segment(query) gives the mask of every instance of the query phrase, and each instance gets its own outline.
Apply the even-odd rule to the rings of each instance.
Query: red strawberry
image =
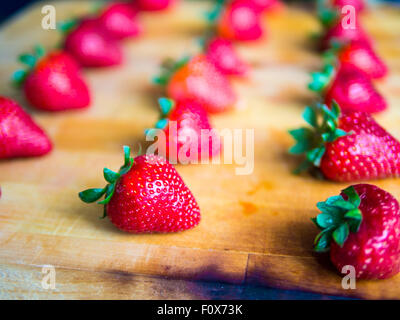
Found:
[[[333,102],[331,110],[325,105],[314,108],[307,107],[303,117],[313,128],[305,127],[290,131],[291,135],[297,140],[297,144],[291,148],[290,152],[296,154],[306,154],[306,159],[297,171],[303,170],[313,166],[319,168],[326,179],[343,182],[357,181],[395,177],[400,177],[400,143],[380,126],[375,121],[367,112],[345,112],[341,116],[339,106]]]
[[[188,61],[187,59],[181,60],[171,66],[164,66],[167,70],[160,77],[155,80],[157,83],[166,85],[167,96],[178,102],[186,100],[196,100],[203,106],[208,113],[214,113],[223,112],[232,109],[237,99],[235,94],[228,79],[216,69],[214,65],[208,61],[205,55],[197,55]]]
[[[0,96],[0,159],[6,158],[40,156],[50,152],[52,148],[51,142],[44,132],[22,108],[13,100]]]
[[[50,111],[57,111],[87,107],[90,103],[90,97],[88,88],[80,72],[77,64],[73,58],[65,52],[61,51],[55,51],[45,54],[41,47],[37,47],[35,54],[24,54],[19,57],[20,61],[28,65],[29,70],[20,70],[15,73],[13,77],[16,83],[24,85],[24,89],[27,100],[34,106],[40,109]]]
[[[85,19],[80,22],[77,27],[67,34],[65,40],[65,50],[69,52],[83,67],[104,67],[122,64],[122,52],[121,48],[117,42],[109,37],[103,29],[98,20],[94,19]]]
[[[203,159],[209,159],[219,154],[221,147],[221,142],[219,136],[216,131],[212,130],[207,114],[203,107],[195,101],[182,101],[175,105],[174,101],[166,98],[161,98],[159,101],[162,115],[160,120],[156,123],[155,128],[164,130],[166,139],[165,144],[160,146],[161,152],[170,162],[175,163],[179,162],[184,164],[191,163],[198,163]],[[202,135],[207,135],[207,139],[202,139]],[[152,134],[152,129],[150,129],[149,134]]]
[[[138,6],[139,9],[145,11],[158,11],[166,9],[171,6],[177,1],[175,0],[133,0],[133,4]]]
[[[108,5],[99,16],[98,20],[100,24],[107,34],[110,37],[118,40],[126,38],[138,36],[142,31],[142,27],[141,23],[137,20],[137,13],[135,9],[130,5],[126,3],[119,2]]]
[[[363,72],[354,66],[348,63],[344,64],[342,63],[336,72],[331,75],[320,73],[313,73],[312,76],[313,79],[309,86],[310,89],[323,94],[326,105],[330,103],[333,99],[339,104],[344,111],[363,111],[372,113],[384,111],[387,107],[387,104],[385,100],[376,90],[370,78]]]
[[[339,49],[338,57],[339,61],[346,64],[350,64],[356,67],[367,74],[371,79],[377,79],[386,76],[388,70],[386,66],[382,60],[378,57],[374,51],[369,45],[364,42],[354,42],[354,41],[346,45],[344,45],[342,49]]]
[[[365,4],[363,0],[333,0],[332,3],[333,5],[341,10],[342,7],[349,5],[353,7],[357,13],[358,13],[362,12],[365,8]]]
[[[105,205],[104,212],[115,226],[124,231],[135,233],[172,232],[182,231],[195,227],[200,221],[200,210],[194,197],[174,167],[164,158],[153,155],[141,155],[134,159],[130,157],[130,147],[124,147],[125,163],[117,173],[105,168],[104,177],[109,183],[104,189],[89,189],[80,193],[80,198],[85,202],[93,202],[105,195],[105,200],[98,202]]]
[[[343,267],[348,265],[354,267],[357,279],[383,279],[392,277],[400,272],[400,213],[398,201],[389,193],[373,185],[367,184],[358,184],[349,187],[342,191],[340,195],[331,197],[324,202],[319,202],[317,206],[321,213],[312,221],[322,230],[316,238],[314,247],[317,252],[322,252],[330,250],[330,259],[341,273]]]
[[[354,28],[345,28],[344,24],[342,23],[342,19],[338,19],[332,26],[328,28],[321,40],[321,46],[323,50],[327,49],[331,46],[333,42],[346,43],[353,42],[362,42],[367,45],[372,46],[372,41],[360,24],[359,24],[357,19]]]
[[[228,4],[222,12],[218,19],[217,26],[217,32],[219,36],[230,40],[247,41],[256,40],[262,37],[264,32],[261,23],[260,15],[253,3],[247,0],[234,0]]]
[[[249,0],[248,1],[252,2],[258,11],[259,12],[272,11],[279,10],[282,6],[282,2],[279,0]]]
[[[248,65],[242,60],[240,58],[235,51],[234,47],[230,41],[222,38],[217,37],[210,40],[207,44],[206,55],[208,59],[222,74],[229,75],[245,75],[248,71]]]

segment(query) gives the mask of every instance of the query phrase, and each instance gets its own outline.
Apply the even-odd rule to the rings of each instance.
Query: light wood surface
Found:
[[[265,18],[269,30],[268,38],[256,44],[239,45],[239,52],[254,66],[250,79],[233,81],[240,98],[237,111],[212,117],[215,128],[255,128],[255,166],[253,174],[244,176],[235,175],[235,165],[212,165],[176,166],[198,201],[202,212],[202,223],[195,229],[178,234],[132,235],[118,231],[108,220],[100,220],[101,206],[83,204],[76,195],[85,188],[103,186],[102,167],[118,168],[122,160],[121,146],[125,144],[134,146],[143,141],[143,131],[154,123],[158,117],[156,100],[160,93],[150,82],[164,57],[177,58],[196,49],[195,37],[200,35],[206,28],[201,16],[209,4],[188,2],[167,13],[145,14],[143,19],[147,32],[141,39],[124,42],[126,61],[122,67],[85,71],[95,100],[89,110],[52,114],[34,111],[28,105],[19,91],[9,86],[8,78],[18,66],[15,57],[39,41],[49,48],[59,40],[58,32],[41,30],[41,4],[33,6],[13,18],[0,29],[0,93],[18,100],[48,132],[55,144],[54,152],[43,158],[0,161],[0,275],[0,298],[50,298],[55,296],[40,289],[37,269],[43,265],[54,265],[61,276],[56,298],[135,298],[133,288],[126,290],[126,277],[140,280],[155,276],[184,280],[211,280],[240,284],[246,283],[368,298],[400,298],[400,276],[384,281],[358,281],[356,290],[342,290],[341,276],[334,270],[325,256],[315,256],[311,251],[313,239],[318,232],[309,219],[317,214],[315,203],[337,193],[347,185],[315,180],[308,175],[296,176],[289,173],[298,162],[285,153],[292,142],[286,131],[301,124],[301,111],[314,98],[305,90],[309,72],[320,66],[320,58],[313,50],[310,35],[320,28],[312,12],[293,7]],[[390,67],[390,76],[376,85],[389,101],[390,109],[376,119],[400,139],[400,10],[383,7],[364,16],[364,23],[376,41],[376,49]],[[89,4],[75,1],[66,2],[56,1],[57,18],[64,19],[87,11]],[[153,294],[148,290],[138,290],[137,296],[145,298],[193,298],[196,293],[180,293],[172,288],[171,293]],[[400,180],[389,179],[374,182],[400,199]],[[12,282],[19,275],[28,279],[26,284]],[[161,279],[154,286],[161,288],[165,280]]]

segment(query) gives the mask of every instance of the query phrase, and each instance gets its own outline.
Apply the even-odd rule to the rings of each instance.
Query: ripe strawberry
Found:
[[[126,3],[121,2],[117,2],[108,5],[102,12],[98,19],[98,21],[107,35],[114,39],[120,40],[126,38],[135,37],[139,35],[142,31],[142,26],[137,17],[137,13],[133,6]]]
[[[294,154],[306,154],[306,159],[297,170],[297,172],[312,167],[318,168],[326,179],[343,182],[347,182],[394,177],[400,177],[400,143],[380,126],[368,113],[351,111],[340,114],[339,106],[333,101],[331,110],[325,105],[317,105],[316,108],[307,107],[302,117],[312,126],[289,131],[291,135],[296,139],[297,143],[289,151]]]
[[[333,0],[332,3],[332,5],[340,9],[340,11],[342,7],[349,5],[353,7],[355,9],[356,13],[359,13],[365,10],[365,4],[363,0]]]
[[[387,67],[384,63],[376,54],[373,49],[369,45],[364,42],[358,42],[354,41],[346,45],[338,45],[338,48],[333,48],[324,54],[329,60],[329,56],[337,56],[338,62],[346,64],[350,64],[354,66],[365,73],[369,77],[372,79],[377,79],[386,76],[388,71]]]
[[[335,23],[330,27],[326,31],[321,40],[321,48],[324,50],[328,49],[331,46],[333,42],[346,43],[353,42],[357,42],[361,43],[362,41],[366,45],[372,46],[372,41],[360,24],[356,21],[354,28],[345,28],[343,24],[341,19],[337,19]]]
[[[164,158],[153,155],[140,155],[134,159],[130,157],[130,148],[124,146],[125,162],[118,173],[105,168],[104,176],[109,184],[104,188],[88,189],[78,194],[82,201],[89,203],[98,200],[105,194],[105,199],[98,203],[104,205],[104,214],[108,216],[113,224],[121,230],[134,233],[172,232],[183,231],[194,227],[200,222],[200,210],[196,201],[192,194],[173,166]]]
[[[0,96],[0,159],[6,158],[40,156],[50,152],[52,148],[51,142],[44,132],[22,108],[13,100]]]
[[[392,277],[400,272],[400,211],[398,201],[389,193],[373,185],[367,184],[357,184],[342,190],[341,195],[330,197],[324,202],[320,202],[316,205],[321,212],[317,217],[311,220],[322,230],[315,239],[314,251],[321,252],[330,250],[330,257],[332,262],[341,273],[344,266],[349,265],[354,267],[357,279],[383,279]]]
[[[265,32],[262,27],[261,22],[260,15],[256,7],[251,1],[245,0],[234,0],[228,3],[219,16],[217,24],[217,31],[218,35],[229,40],[248,41],[256,40],[261,38]]]
[[[219,136],[215,130],[212,130],[207,114],[203,107],[196,101],[181,101],[175,105],[173,100],[165,98],[160,98],[159,102],[161,110],[161,119],[156,123],[155,128],[164,130],[166,139],[165,144],[161,144],[159,150],[171,163],[197,163],[203,159],[209,159],[220,153],[221,143]],[[152,135],[152,128],[147,133]]]
[[[91,19],[85,19],[79,22],[76,28],[71,27],[67,22],[68,27],[67,31],[69,31],[66,36],[64,46],[66,51],[70,53],[83,67],[102,67],[118,65],[122,63],[122,51],[120,45],[113,39],[109,37],[100,24],[99,20],[90,18]]]
[[[235,51],[234,47],[230,41],[219,37],[215,37],[207,43],[206,54],[207,58],[222,74],[229,75],[237,75],[241,76],[245,75],[248,71],[248,65],[242,60],[240,58]]]
[[[175,0],[133,0],[133,4],[139,8],[140,10],[147,11],[158,11],[166,9],[171,6],[177,1]]]
[[[280,10],[278,9],[282,8],[282,2],[279,0],[247,0],[249,1],[253,3],[253,4],[256,8],[258,12],[266,12]]]
[[[312,73],[312,81],[309,86],[310,89],[319,93],[324,97],[325,103],[329,105],[332,100],[335,100],[341,107],[345,111],[363,111],[372,113],[381,112],[387,108],[387,104],[385,100],[376,90],[370,78],[365,73],[349,63],[342,63],[336,72],[333,67],[326,67],[323,73]]]
[[[81,74],[78,66],[74,59],[68,54],[62,51],[54,51],[46,54],[41,47],[37,47],[34,54],[24,54],[19,57],[20,61],[28,66],[28,70],[19,70],[13,74],[13,81],[18,84],[23,84],[26,97],[31,104],[39,109],[50,111],[57,111],[87,107],[90,103],[90,97],[88,88]]]
[[[201,104],[208,113],[214,113],[223,112],[232,109],[237,99],[229,81],[224,75],[219,72],[213,64],[208,61],[205,55],[200,54],[190,59],[184,59],[172,64],[165,64],[163,74],[159,77],[155,79],[155,83],[166,85],[166,92],[168,97],[178,102],[186,100],[195,100]]]

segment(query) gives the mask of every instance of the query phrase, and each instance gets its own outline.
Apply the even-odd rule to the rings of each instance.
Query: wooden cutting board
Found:
[[[58,32],[41,29],[41,3],[33,6],[13,18],[0,28],[0,93],[18,100],[48,132],[55,145],[54,152],[43,158],[0,161],[0,183],[2,194],[0,201],[0,268],[7,269],[0,278],[2,288],[10,286],[6,275],[12,270],[24,270],[25,277],[32,266],[53,265],[58,269],[89,273],[101,272],[87,279],[102,280],[98,275],[105,273],[166,277],[179,279],[220,281],[238,284],[246,283],[368,298],[400,298],[400,276],[384,281],[358,281],[356,290],[344,290],[341,286],[341,277],[330,264],[328,257],[313,255],[311,248],[317,230],[309,219],[317,214],[315,203],[337,193],[347,185],[317,180],[307,175],[296,176],[289,173],[298,163],[285,152],[293,142],[285,131],[302,123],[301,114],[303,107],[314,98],[305,90],[309,72],[320,67],[320,57],[314,52],[310,35],[320,29],[312,11],[291,7],[265,18],[269,36],[259,43],[239,45],[240,52],[254,68],[248,80],[235,80],[234,85],[240,97],[237,111],[212,117],[215,128],[253,128],[255,132],[255,166],[252,175],[235,175],[235,165],[206,165],[176,166],[198,201],[202,212],[202,222],[196,229],[177,234],[133,235],[119,231],[107,220],[100,220],[101,206],[83,204],[76,194],[85,188],[103,186],[102,167],[117,169],[122,161],[122,145],[136,146],[143,141],[143,131],[154,123],[158,117],[156,100],[160,93],[149,80],[157,73],[160,62],[167,57],[177,58],[196,49],[196,36],[200,36],[206,27],[201,15],[209,6],[208,2],[185,2],[171,12],[143,15],[146,32],[142,38],[124,42],[125,62],[121,67],[98,70],[85,70],[94,98],[89,110],[54,114],[35,111],[30,108],[19,91],[9,86],[8,79],[17,66],[15,57],[38,42],[50,47],[59,41]],[[389,77],[376,85],[390,103],[390,110],[377,117],[378,121],[400,139],[400,10],[392,8],[379,8],[363,16],[364,24],[376,41],[376,49],[392,70]],[[91,3],[56,1],[58,20],[86,12]],[[374,182],[400,199],[400,180],[389,179]],[[79,295],[79,283],[74,283],[77,297],[91,295],[87,282],[82,282],[82,295]],[[37,291],[46,296],[39,283],[33,283]],[[60,294],[67,293],[69,287],[60,287]],[[125,284],[120,281],[113,291]],[[6,289],[0,297],[8,298]],[[105,280],[113,285],[113,277]]]

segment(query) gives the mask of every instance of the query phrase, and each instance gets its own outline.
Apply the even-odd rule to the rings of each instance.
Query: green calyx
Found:
[[[316,217],[311,219],[321,231],[316,237],[314,243],[314,250],[317,252],[324,252],[329,251],[331,242],[333,240],[342,248],[348,237],[350,232],[356,233],[359,229],[362,221],[362,214],[359,208],[361,200],[354,188],[351,186],[341,191],[349,198],[346,200],[340,195],[328,198],[326,201],[317,203],[317,208],[322,212]]]
[[[58,30],[64,35],[68,34],[69,33],[74,29],[76,28],[79,23],[81,19],[79,18],[73,18],[68,20],[67,20],[57,23],[57,30]]]
[[[326,64],[321,72],[315,72],[311,73],[311,81],[308,85],[308,87],[311,91],[316,92],[320,94],[322,94],[324,90],[328,87],[331,82],[333,78],[335,73],[335,69],[334,65],[330,64]]]
[[[339,11],[336,9],[331,7],[327,2],[327,0],[318,0],[317,3],[317,14],[318,18],[322,25],[322,26],[326,28],[332,25],[339,17]]]
[[[155,129],[164,129],[167,127],[168,123],[168,116],[174,108],[175,106],[175,101],[171,99],[163,97],[158,99],[158,101],[160,109],[160,117],[158,121],[157,121],[155,125]],[[146,135],[151,134],[154,129],[146,129],[145,132]]]
[[[289,131],[289,134],[296,140],[296,144],[288,150],[292,154],[305,154],[306,159],[303,162],[295,171],[295,174],[313,167],[319,167],[323,156],[326,150],[326,144],[334,141],[341,137],[351,134],[346,132],[338,127],[338,123],[340,115],[340,109],[338,105],[335,101],[332,101],[332,106],[330,110],[327,106],[319,103],[311,107],[306,107],[303,113],[303,118],[311,127],[303,127]]]
[[[328,49],[322,53],[322,58],[325,66],[326,65],[334,66],[336,67],[338,63],[338,54],[342,51],[346,44],[333,39],[330,43],[330,45],[329,49]]]
[[[34,48],[33,53],[26,54],[22,54],[18,57],[18,61],[26,66],[26,68],[24,69],[20,69],[14,72],[11,78],[12,83],[17,86],[20,86],[25,80],[28,75],[34,68],[39,60],[46,54],[45,50],[42,46],[38,45],[37,44]]]
[[[128,146],[123,146],[124,154],[124,164],[120,168],[119,172],[115,172],[107,168],[103,168],[103,173],[105,180],[109,183],[103,188],[94,188],[85,190],[79,193],[79,198],[86,203],[90,203],[94,202],[98,200],[104,196],[104,199],[97,203],[104,205],[104,212],[103,219],[107,214],[105,205],[109,203],[113,195],[115,190],[116,184],[120,177],[128,172],[132,168],[134,161],[133,157],[130,156],[131,150]]]
[[[176,61],[172,59],[168,59],[163,62],[161,66],[161,71],[159,75],[153,78],[153,83],[163,86],[166,86],[168,83],[173,74],[182,67],[187,64],[190,59],[190,56],[186,56]]]
[[[208,22],[213,24],[216,20],[217,21],[221,14],[224,8],[226,1],[227,0],[216,0],[214,5],[212,9],[204,14],[205,17]]]

